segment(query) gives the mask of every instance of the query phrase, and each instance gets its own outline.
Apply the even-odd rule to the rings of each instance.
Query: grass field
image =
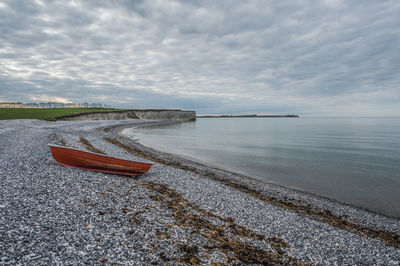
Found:
[[[51,120],[56,117],[78,113],[86,112],[101,111],[114,111],[118,109],[93,108],[0,108],[0,120],[19,119],[34,119]]]

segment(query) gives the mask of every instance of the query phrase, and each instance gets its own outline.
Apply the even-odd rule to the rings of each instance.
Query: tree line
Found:
[[[31,103],[25,103],[19,102],[15,103],[11,102],[0,102],[0,108],[113,108],[109,105],[104,104],[100,103],[81,103],[83,104],[75,103],[69,103],[53,102]]]

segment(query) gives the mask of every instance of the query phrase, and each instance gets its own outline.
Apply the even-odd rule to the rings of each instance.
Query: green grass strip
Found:
[[[48,120],[52,120],[56,117],[74,114],[78,113],[91,112],[111,111],[115,111],[119,109],[92,108],[0,108],[0,120],[19,119],[35,119]]]

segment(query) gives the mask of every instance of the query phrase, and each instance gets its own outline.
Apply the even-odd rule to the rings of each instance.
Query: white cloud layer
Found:
[[[78,102],[102,102],[116,107],[137,108],[147,107],[195,109],[200,113],[291,113],[325,115],[400,115],[400,15],[399,1],[371,1],[367,0],[345,1],[168,1],[161,0],[143,1],[34,1],[0,0],[0,98],[11,101],[32,101],[32,95],[38,99],[61,99]]]
[[[67,103],[71,103],[72,101],[68,99],[60,97],[55,96],[41,95],[28,95],[28,99],[35,102],[54,102]]]

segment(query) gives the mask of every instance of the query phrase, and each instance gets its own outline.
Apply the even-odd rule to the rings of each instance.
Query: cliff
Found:
[[[156,109],[145,109],[143,110],[132,110],[112,111],[90,112],[57,117],[56,120],[70,121],[74,121],[101,120],[117,120],[136,119],[159,120],[172,120],[184,122],[185,121],[192,121],[196,120],[196,115],[195,111],[170,110]]]

